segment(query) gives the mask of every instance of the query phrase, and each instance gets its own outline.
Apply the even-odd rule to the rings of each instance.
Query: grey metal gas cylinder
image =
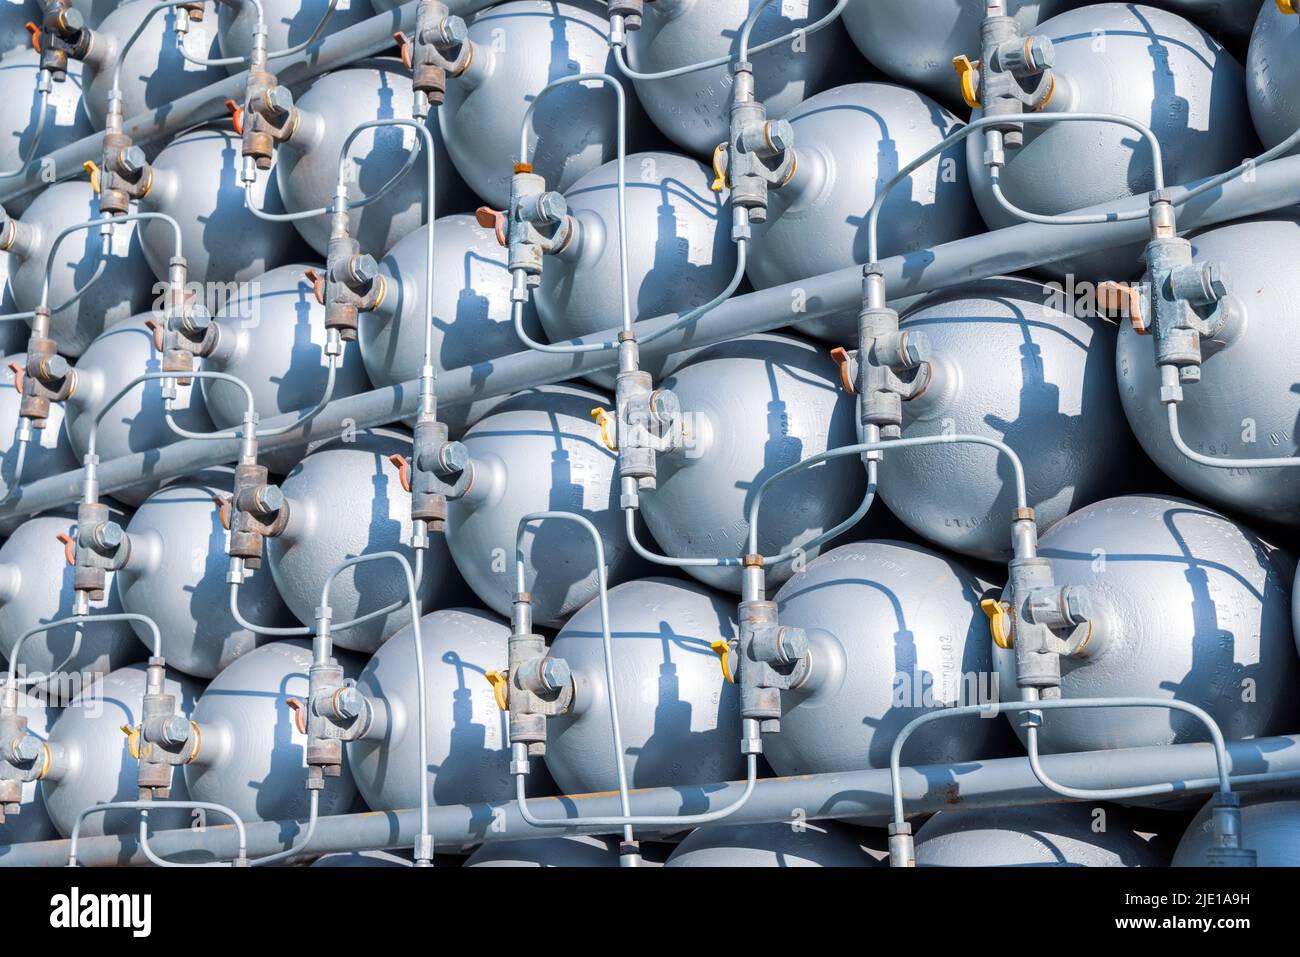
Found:
[[[449,502],[445,540],[458,569],[481,601],[502,616],[509,616],[516,587],[515,547],[518,522],[527,514],[543,511],[577,512],[597,526],[603,545],[611,585],[634,573],[639,565],[624,533],[624,516],[619,510],[615,455],[602,442],[600,428],[590,418],[591,409],[609,405],[609,398],[584,387],[570,384],[539,387],[516,394],[472,427],[462,438],[474,461],[474,481],[464,498]],[[551,519],[531,524],[523,539],[526,583],[532,595],[535,623],[554,628],[597,595],[594,545],[589,534],[574,522]]]
[[[872,867],[878,862],[867,854],[849,828],[834,821],[814,822],[801,821],[743,825],[715,824],[697,828],[680,843],[665,863],[666,867]]]
[[[1300,14],[1283,12],[1276,2],[1265,2],[1260,8],[1249,46],[1246,64],[1246,86],[1250,112],[1256,131],[1266,147],[1272,148],[1300,128],[1300,106],[1294,93],[1298,77],[1295,52],[1300,43]]]
[[[992,702],[1010,694],[994,677],[987,622],[979,603],[989,586],[956,560],[914,545],[891,541],[868,541],[845,545],[827,552],[790,580],[776,594],[781,624],[807,630],[812,648],[812,670],[805,683],[784,694],[780,733],[765,736],[765,753],[774,770],[787,775],[888,767],[890,751],[900,730],[913,719],[933,709]],[[1012,754],[1016,744],[998,720],[956,718],[927,725],[908,738],[901,755],[905,765],[960,762]]]
[[[204,66],[187,59],[181,52],[181,44],[190,56],[199,59],[212,59],[220,56],[215,18],[206,17],[200,22],[191,21],[185,35],[176,32],[178,12],[174,7],[154,13],[140,35],[125,53],[120,78],[122,97],[122,115],[126,119],[167,106],[175,100],[225,78],[228,74],[221,66]],[[128,0],[106,15],[96,28],[84,68],[86,109],[97,129],[104,126],[115,65],[125,45],[156,5],[148,0]]]
[[[1116,113],[1150,126],[1160,141],[1166,185],[1181,184],[1233,167],[1255,150],[1246,108],[1242,67],[1202,30],[1176,14],[1139,4],[1102,2],[1069,10],[1043,23],[1035,32],[1052,40],[1055,49],[1054,90],[1044,109],[1047,113]],[[1112,123],[1062,122],[1046,126],[1026,123],[1023,148],[1008,151],[999,181],[1010,203],[1036,214],[1058,214],[1142,193],[1153,189],[1153,161],[1149,144],[1131,128]],[[1093,254],[1059,261],[1044,268],[1054,275],[1074,274],[1087,280],[1131,278],[1140,271],[1141,245],[1121,245]],[[1020,222],[999,204],[992,193],[988,168],[984,165],[985,137],[979,132],[966,140],[967,163],[976,204],[991,229]]]
[[[646,5],[639,30],[629,32],[626,59],[634,71],[651,74],[739,53],[739,34],[755,5],[751,0],[660,0]],[[638,95],[655,126],[682,148],[704,159],[728,137],[733,78],[730,63],[673,77],[633,81]],[[848,51],[841,25],[834,23],[817,31],[751,56],[756,96],[772,119],[783,117],[825,84],[836,64]],[[804,0],[766,5],[753,25],[750,49],[821,20],[835,6],[834,0]]]
[[[343,852],[324,855],[313,862],[310,866],[317,867],[413,867],[412,859],[388,851],[376,850],[374,851]]]
[[[1061,286],[1044,286],[1029,279],[999,278],[935,293],[906,315],[900,327],[907,333],[923,333],[931,343],[927,385],[918,397],[903,403],[903,438],[971,433],[1006,442],[1020,458],[1024,468],[1029,503],[1043,529],[1086,504],[1127,489],[1136,450],[1116,396],[1114,370],[1115,328],[1072,303]],[[916,532],[936,544],[978,558],[1001,561],[1011,557],[1010,521],[1016,502],[1011,462],[995,449],[979,444],[911,447],[885,453],[880,464],[880,495],[894,513]]]
[[[15,375],[11,362],[22,369],[27,361],[25,351],[0,358],[0,464],[0,501],[4,500],[17,485],[16,478],[27,482],[34,478],[56,475],[77,468],[79,464],[74,456],[63,425],[63,406],[59,403],[51,403],[45,428],[33,431],[31,440],[27,444],[21,475],[17,474],[17,439],[19,419],[18,414],[21,396],[14,387]],[[0,330],[6,324],[0,323]]]
[[[1231,224],[1203,232],[1192,240],[1195,261],[1221,263],[1237,319],[1218,340],[1202,339],[1201,381],[1187,384],[1177,411],[1179,432],[1188,447],[1202,454],[1218,457],[1266,458],[1292,456],[1300,450],[1294,430],[1300,404],[1291,369],[1300,353],[1286,332],[1300,316],[1300,277],[1284,265],[1288,249],[1300,241],[1300,219],[1279,212],[1257,220]],[[1160,401],[1160,382],[1151,337],[1137,334],[1128,320],[1121,322],[1117,351],[1117,375],[1125,413],[1135,435],[1153,461],[1170,477],[1204,500],[1273,522],[1300,524],[1300,476],[1294,468],[1225,469],[1193,462],[1177,449],[1171,436],[1166,409]]]
[[[1203,708],[1218,722],[1227,741],[1281,733],[1296,724],[1293,688],[1300,670],[1291,631],[1290,602],[1295,563],[1291,556],[1269,546],[1244,526],[1191,501],[1151,495],[1130,495],[1091,504],[1057,523],[1041,538],[1039,554],[1050,561],[1056,585],[1086,585],[1090,594],[1092,632],[1085,657],[1062,660],[1062,698],[1135,696],[1183,701]],[[1206,727],[1190,715],[1161,709],[1056,710],[1046,715],[1038,735],[1044,754],[1157,745],[1208,740]],[[1014,652],[994,649],[1003,701],[1017,699]]]
[[[736,272],[737,250],[730,238],[730,210],[710,188],[712,174],[695,159],[665,152],[648,152],[629,155],[624,165],[630,310],[633,321],[689,310],[709,302],[725,290]],[[535,293],[538,313],[549,340],[557,342],[618,327],[622,320],[621,279],[617,205],[617,160],[582,176],[565,193],[569,213],[577,220],[579,233],[566,249],[546,262],[540,286]],[[603,388],[613,389],[616,370],[604,370],[589,377]],[[641,367],[659,376],[663,359],[645,361]]]
[[[229,586],[225,579],[229,561],[225,551],[229,534],[221,525],[219,500],[230,496],[234,472],[226,469],[204,472],[197,480],[173,483],[154,493],[136,510],[126,528],[132,545],[129,563],[117,573],[117,587],[125,610],[151,616],[161,629],[163,653],[169,666],[199,678],[212,678],[235,659],[266,640],[237,624],[229,609]],[[282,626],[293,622],[268,571],[262,570],[247,577],[238,589],[240,614],[259,625]],[[151,641],[144,624],[134,624],[141,641]]]
[[[319,37],[323,38],[370,18],[378,7],[365,0],[337,0],[332,12],[328,12],[329,0],[259,0],[264,10],[268,53],[274,54],[305,43],[319,30]],[[216,2],[217,35],[223,57],[248,57],[252,47],[252,34],[257,21],[255,9],[251,3],[234,3]],[[227,67],[230,73],[238,73],[246,68],[246,64],[234,64]],[[275,69],[276,59],[271,59],[270,64]]]
[[[299,117],[296,133],[277,150],[276,174],[283,203],[292,212],[329,207],[333,202],[339,170],[340,152],[349,134],[361,124],[383,118],[412,116],[414,97],[409,73],[396,58],[369,59],[314,79],[296,99]],[[363,251],[379,259],[403,237],[425,222],[426,181],[423,137],[410,127],[386,126],[359,133],[349,149],[346,170],[350,202],[373,196],[409,164],[411,168],[381,197],[349,212],[350,226]],[[435,216],[471,206],[447,155],[436,123],[428,122],[435,144]],[[331,223],[328,214],[293,221],[303,238],[322,256],[326,255]]]
[[[872,82],[835,87],[810,98],[786,117],[794,129],[798,163],[789,183],[771,192],[767,221],[756,225],[746,273],[756,288],[763,289],[868,261],[867,215],[880,189],[895,172],[962,126],[958,118],[922,93],[891,84]],[[880,256],[885,257],[915,252],[968,235],[978,230],[979,218],[973,204],[960,146],[953,146],[892,190],[882,207],[879,222]],[[856,336],[856,308],[841,314],[798,323],[801,330],[842,344]]]
[[[60,243],[52,263],[48,304],[53,312],[49,328],[61,354],[76,358],[110,324],[148,310],[162,292],[142,253],[135,222],[112,226],[108,258],[101,258],[102,243],[100,226],[74,232]],[[22,311],[32,311],[40,304],[46,265],[56,238],[65,228],[100,217],[97,196],[87,181],[67,181],[52,184],[36,195],[19,220],[0,221],[0,250],[10,254],[9,279],[15,305]]]
[[[1276,8],[1276,0],[1153,0],[1153,5],[1163,7],[1179,14],[1200,25],[1221,43],[1233,49],[1244,49],[1252,34],[1252,30],[1262,5]]]
[[[82,64],[70,59],[67,64],[66,79],[62,82],[53,82],[47,99],[44,125],[37,140],[36,135],[39,117],[39,95],[36,91],[40,56],[27,44],[0,57],[0,82],[4,85],[5,95],[0,101],[0,172],[17,172],[23,164],[91,134],[94,129],[82,103]],[[32,192],[6,201],[5,206],[10,215],[20,215],[37,193]],[[18,5],[6,0],[0,4],[0,17]],[[0,22],[0,46],[3,46],[4,25]],[[39,19],[39,14],[34,9],[32,19]],[[24,39],[29,35],[22,29]]]
[[[1255,850],[1259,867],[1300,867],[1300,798],[1293,788],[1246,793],[1242,797],[1242,846]],[[1206,855],[1216,842],[1211,811],[1214,801],[1207,802],[1188,827],[1175,852],[1172,863],[1176,867],[1206,867]]]
[[[943,811],[928,819],[915,834],[915,860],[918,867],[1166,867],[1169,857],[1157,840],[1150,840],[1136,832],[1126,818],[1125,808],[1108,805],[1076,804],[1050,804],[1044,805]]]
[[[418,379],[424,359],[425,318],[432,316],[433,354],[435,373],[488,361],[524,350],[512,323],[506,250],[468,214],[441,216],[434,225],[435,257],[434,292],[429,300],[424,291],[427,227],[421,226],[399,241],[382,261],[381,270],[388,288],[378,308],[359,315],[358,340],[368,377],[378,388]],[[485,399],[472,405],[438,406],[438,417],[457,436],[505,398]],[[524,306],[524,328],[534,338],[541,337],[541,328],[531,301]]]
[[[18,637],[32,628],[73,614],[73,570],[66,560],[65,543],[58,538],[75,530],[75,516],[53,514],[30,518],[14,530],[0,548],[0,653],[11,660]],[[33,685],[40,689],[58,690],[86,675],[103,674],[145,658],[147,653],[126,621],[115,621],[82,625],[64,625],[33,636],[24,643],[16,661],[18,677],[52,676]],[[122,608],[113,572],[109,572],[104,598],[90,601],[90,615],[120,613]],[[113,510],[112,519],[125,525],[125,516]]]
[[[261,274],[289,262],[306,251],[292,223],[264,221],[249,210],[239,173],[241,164],[240,138],[227,130],[207,126],[176,137],[153,159],[153,186],[138,208],[165,213],[175,218],[182,226],[182,252],[189,267],[189,282],[204,285],[202,299],[211,311],[217,307],[215,284],[227,286],[252,280]],[[168,224],[155,220],[140,224],[141,240],[147,262],[160,279],[167,278],[169,262],[175,254],[175,234]],[[258,208],[279,215],[285,211],[274,176],[259,176],[251,197]]]
[[[551,0],[511,0],[478,13],[469,24],[469,40],[474,46],[474,56],[463,75],[448,79],[445,102],[436,112],[452,162],[475,194],[497,209],[509,203],[511,177],[518,155],[522,121],[529,103],[547,83],[567,74],[602,72],[620,76],[606,43],[607,28],[605,5],[591,0],[558,3]],[[569,84],[546,94],[533,114],[529,140],[530,162],[552,190],[566,191],[579,177],[616,157],[617,111],[614,91],[598,84]],[[630,83],[625,83],[629,148],[635,148],[638,121],[644,118]]]
[[[41,785],[39,781],[29,781],[22,786],[21,809],[18,814],[6,813],[4,824],[0,824],[0,845],[4,845],[55,839],[58,833],[45,808],[44,801],[40,795]],[[27,720],[27,733],[42,741],[48,741],[50,727],[59,714],[58,707],[48,705],[46,696],[37,696],[19,689],[17,713]]]
[[[987,5],[981,0],[851,0],[843,14],[843,22],[852,40],[867,59],[894,80],[920,89],[946,103],[960,106],[961,97],[958,80],[952,66],[954,57],[964,54],[978,60],[981,26]],[[1036,25],[1080,0],[1006,0],[1006,14],[1014,17],[1023,34],[1027,34]]]
[[[374,429],[353,433],[313,451],[288,474],[281,486],[289,504],[290,516],[285,533],[267,541],[268,565],[285,602],[299,620],[313,625],[325,579],[343,559],[374,552],[399,551],[413,567],[416,556],[411,546],[410,494],[401,485],[398,468],[389,460],[392,455],[411,455],[411,439],[406,433],[387,429]],[[336,576],[328,598],[336,624],[373,612],[409,596],[405,576],[395,563],[381,560],[346,569]],[[442,607],[461,593],[462,586],[449,559],[442,535],[433,534],[424,557],[422,576],[416,582],[422,608]],[[409,623],[409,609],[405,605],[349,629],[334,631],[335,646],[372,653],[389,637]]]
[[[50,730],[51,767],[40,787],[47,812],[62,836],[69,837],[81,811],[96,804],[138,800],[137,763],[121,726],[139,726],[147,671],[142,663],[96,675],[60,713]],[[139,811],[117,809],[88,815],[78,832],[82,838],[110,834],[137,834],[139,825]],[[176,710],[181,716],[192,717],[202,684],[169,670],[163,692],[176,697]],[[195,820],[192,809],[168,808],[161,799],[149,814],[150,831],[190,827]],[[191,797],[182,771],[173,768],[169,800],[187,800]],[[212,823],[224,823],[214,815]]]
[[[21,48],[30,48],[30,35],[24,25],[39,16],[39,9],[33,0],[0,0],[0,55]]]
[[[144,323],[152,318],[151,314],[133,316],[110,327],[87,348],[76,365],[77,389],[65,403],[65,424],[71,446],[79,463],[87,452],[91,428],[98,413],[138,374],[161,371],[162,355],[156,348],[153,332]],[[147,452],[181,440],[168,424],[164,407],[162,380],[149,380],[135,385],[104,414],[97,428],[96,449],[102,462],[130,453]],[[197,379],[188,385],[177,385],[172,420],[181,428],[196,432],[215,432]],[[115,498],[129,505],[138,505],[158,485],[147,481],[113,493]]]
[[[312,654],[309,642],[293,640],[267,643],[236,659],[209,683],[190,714],[203,736],[202,750],[195,760],[183,767],[189,794],[196,800],[218,802],[234,809],[245,821],[306,819],[310,810],[305,761],[306,735],[297,729],[289,698],[306,699]],[[357,791],[345,759],[338,777],[329,777],[320,796],[320,816],[349,812]],[[355,678],[360,669],[357,657],[336,649],[335,656],[348,678]]]
[[[647,525],[665,554],[676,557],[740,557],[746,552],[750,508],[761,483],[781,470],[824,450],[856,442],[854,398],[841,388],[836,364],[822,348],[788,334],[761,334],[703,349],[661,383],[680,399],[686,435],[682,449],[660,457],[657,488],[640,496]],[[800,546],[849,517],[861,503],[866,487],[866,472],[859,458],[847,455],[794,474],[765,491],[758,515],[760,552],[769,557]],[[740,568],[688,567],[687,571],[709,585],[740,593]],[[768,585],[773,588],[792,575],[791,561],[767,567]],[[803,557],[816,557],[816,547]]]
[[[609,604],[616,688],[629,787],[690,786],[743,778],[746,764],[740,750],[741,721],[738,689],[726,681],[712,643],[735,638],[735,603],[697,584],[661,578],[648,578],[625,583],[609,590]],[[575,711],[548,720],[546,767],[564,794],[614,790],[618,785],[605,674],[599,604],[595,599],[572,616],[553,641],[549,654],[567,661],[576,681]]]
[[[569,836],[511,841],[495,841],[481,845],[464,863],[464,867],[616,867],[620,864],[618,854],[608,839],[592,836]]]
[[[220,330],[214,351],[203,360],[203,368],[236,376],[252,389],[256,413],[264,421],[280,415],[312,410],[324,396],[329,376],[324,308],[315,297],[309,271],[325,272],[321,265],[285,264],[239,285],[215,315]],[[218,428],[238,430],[247,409],[247,396],[239,386],[226,380],[201,379],[206,407]],[[371,388],[356,341],[344,342],[331,396],[337,399],[367,391]],[[267,451],[259,459],[276,472],[286,473],[302,458],[305,446]],[[305,433],[312,434],[310,423]]]
[[[347,744],[349,764],[363,798],[373,811],[418,807],[422,777],[428,781],[430,802],[439,805],[505,802],[514,798],[514,784],[509,772],[510,752],[506,714],[499,709],[485,673],[506,670],[509,625],[495,616],[469,607],[435,610],[420,619],[426,688],[429,776],[422,775],[419,756],[419,716],[414,637],[409,622],[373,655],[358,680],[358,689],[373,701],[376,733]]]

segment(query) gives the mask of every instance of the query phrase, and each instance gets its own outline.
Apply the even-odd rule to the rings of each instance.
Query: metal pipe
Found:
[[[748,803],[728,819],[733,824],[788,822],[800,812],[808,819],[862,819],[863,823],[883,826],[890,819],[892,807],[888,768],[759,780]],[[990,760],[904,768],[901,790],[912,813],[1065,803],[1037,782],[1024,756]],[[1043,756],[1042,765],[1054,778],[1068,780],[1080,787],[1127,786],[1164,778],[1187,794],[1214,791],[1218,786],[1214,749],[1208,742]],[[554,836],[558,833],[617,833],[619,825],[566,829],[529,827],[511,800],[490,804],[433,806],[430,820],[440,848],[456,851],[477,843]],[[405,810],[320,817],[312,846],[312,854],[410,846],[419,830],[418,811]],[[1234,787],[1268,783],[1275,776],[1300,771],[1300,733],[1227,744]],[[744,785],[734,782],[726,784],[632,790],[639,813],[676,817],[722,807],[740,796]],[[155,852],[169,856],[205,851],[214,859],[236,857],[238,840],[233,826],[208,826],[202,833],[184,829],[157,832],[150,840]],[[77,859],[87,867],[148,863],[133,834],[80,839]],[[529,799],[532,811],[552,817],[584,815],[619,818],[617,793]],[[0,846],[0,866],[62,866],[68,861],[67,840]],[[263,854],[282,849],[295,826],[287,822],[248,822],[248,853]]]
[[[881,261],[884,278],[896,300],[992,276],[1020,272],[1045,263],[1148,238],[1145,220],[1076,226],[1021,224]],[[663,337],[642,351],[656,357],[861,308],[861,267],[854,266],[731,298],[697,320],[693,326]],[[557,356],[528,351],[479,364],[450,370],[439,375],[439,403],[452,406],[580,376],[615,364],[618,356],[611,351]],[[1192,230],[1300,203],[1300,157],[1287,157],[1259,166],[1252,180],[1237,178],[1183,208],[1179,229]],[[339,435],[346,429],[367,428],[414,415],[418,410],[419,380],[331,401],[313,421],[311,433],[301,427],[262,443],[267,451]],[[168,479],[237,459],[238,442],[219,442],[181,441],[156,450],[124,456],[99,466],[101,487],[106,491]],[[75,470],[24,485],[13,501],[0,506],[0,529],[13,526],[12,519],[75,502],[80,498],[81,471]],[[676,314],[638,322],[638,339],[643,343],[662,326],[677,321]],[[1149,205],[1146,194],[1091,208],[1117,211]],[[611,328],[576,341],[603,341],[615,337]],[[297,412],[267,421],[268,426],[283,425]],[[1168,191],[1177,198],[1188,188],[1176,186]]]

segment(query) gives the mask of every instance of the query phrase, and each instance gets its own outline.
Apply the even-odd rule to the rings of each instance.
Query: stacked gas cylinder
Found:
[[[129,836],[136,862],[413,866],[464,866],[1300,865],[1300,783],[1267,761],[1300,727],[1293,529],[1300,524],[1300,390],[1293,375],[1300,217],[1260,200],[1231,222],[1212,203],[1300,147],[1300,3],[1288,0],[1101,2],[1062,0],[412,0],[194,0],[0,0],[0,366],[0,806],[0,864],[32,842]],[[771,778],[875,771],[898,792],[889,807],[751,814],[748,798]],[[325,857],[311,843],[319,822],[362,809],[411,812],[412,835]],[[983,767],[1040,788],[1029,805],[942,809],[965,769]],[[210,851],[202,835],[231,822],[285,821],[279,846],[233,860]],[[516,817],[509,838],[438,833],[429,815],[459,804]],[[1051,777],[1075,753],[1119,753],[1127,771],[1083,789]],[[634,788],[677,794],[672,822],[639,810]],[[1211,740],[1191,789],[1168,762]],[[927,283],[927,270],[965,254],[976,261],[955,278]],[[1240,783],[1228,771],[1233,747],[1251,756]],[[592,836],[557,836],[560,819]]]

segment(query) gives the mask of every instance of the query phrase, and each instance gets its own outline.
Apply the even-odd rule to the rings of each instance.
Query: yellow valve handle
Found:
[[[724,677],[728,683],[734,684],[735,680],[730,667],[730,654],[731,650],[729,641],[720,639],[713,642],[710,646],[711,650],[720,658],[721,667]]]
[[[1276,0],[1276,6],[1281,13],[1285,15],[1295,15],[1300,13],[1300,6],[1297,7],[1296,0]]]
[[[508,711],[507,692],[507,678],[500,672],[494,670],[485,673],[485,677],[492,686],[496,702],[500,710],[504,712]]]
[[[140,755],[139,744],[140,728],[124,724],[119,728],[127,737],[127,741],[128,751],[134,759],[139,760]]]
[[[711,185],[712,192],[719,193],[727,186],[727,172],[722,168],[721,161],[727,150],[727,144],[721,142],[715,149],[712,160],[712,166],[715,174],[715,178]]]
[[[611,452],[618,453],[618,447],[612,440],[609,433],[609,426],[612,421],[612,418],[607,410],[598,407],[591,410],[591,417],[597,423],[600,428],[602,442]]]
[[[976,109],[981,107],[975,88],[976,67],[965,54],[953,58],[952,64],[959,76],[963,99],[970,108]]]
[[[94,193],[98,195],[100,192],[100,168],[92,161],[87,161],[83,163],[83,169],[89,174],[90,180]]]
[[[1010,617],[1008,613],[1009,604],[995,599],[983,599],[981,603],[981,608],[990,620],[990,629],[994,643],[1000,648],[1005,650],[1011,648],[1013,643]]]

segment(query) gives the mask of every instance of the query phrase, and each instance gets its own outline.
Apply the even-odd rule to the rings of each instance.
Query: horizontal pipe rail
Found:
[[[885,825],[893,812],[888,768],[759,780],[749,801],[728,818],[727,824],[751,824],[823,819],[851,819],[860,824]],[[1041,786],[1024,756],[902,769],[902,788],[909,813],[1062,803],[1061,797]],[[1217,787],[1215,753],[1208,743],[1047,755],[1041,762],[1052,778],[1078,787],[1131,786],[1158,780],[1177,782],[1188,795],[1209,792]],[[437,849],[454,853],[475,844],[573,834],[617,833],[618,825],[570,828],[530,827],[512,801],[493,804],[435,806],[429,811]],[[420,826],[418,810],[345,814],[319,818],[311,845],[311,854],[394,848],[412,845]],[[635,814],[683,816],[707,812],[736,800],[744,785],[738,782],[713,786],[631,790]],[[1300,734],[1228,743],[1231,773],[1248,789],[1251,774],[1300,772]],[[188,862],[234,858],[238,851],[238,833],[232,824],[197,830],[183,829],[158,832],[149,839],[154,854]],[[83,838],[78,841],[78,862],[86,866],[146,865],[147,861],[134,834]],[[619,794],[607,793],[530,800],[529,809],[539,818],[619,816]],[[68,840],[0,846],[0,866],[58,866],[67,864]],[[302,825],[295,822],[246,822],[247,852],[256,857],[291,847]]]
[[[394,46],[392,35],[397,30],[408,33],[415,27],[417,2],[407,2],[401,7],[373,17],[330,35],[300,53],[271,61],[280,82],[293,89],[326,72],[379,53]],[[133,116],[125,121],[125,131],[140,145],[168,137],[205,122],[227,117],[226,99],[243,102],[248,76],[245,70],[182,97],[155,110]],[[103,132],[98,131],[31,161],[26,176],[0,181],[0,202],[23,195],[53,182],[82,174],[83,163],[101,159]],[[446,0],[453,13],[468,15],[495,0]]]
[[[1147,239],[1149,224],[1142,220],[1085,226],[1020,224],[884,260],[882,265],[892,302],[994,275],[1020,272],[1059,259]],[[731,298],[692,324],[645,345],[643,357],[657,357],[839,313],[856,312],[861,304],[861,268],[856,266]],[[567,379],[617,364],[616,350],[556,355],[529,351],[441,373],[437,385],[439,405],[455,406]],[[1287,157],[1259,166],[1253,178],[1235,180],[1190,202],[1179,214],[1180,229],[1187,231],[1300,203],[1300,157]],[[264,453],[337,436],[346,430],[368,428],[414,415],[418,407],[419,380],[332,401],[308,424],[262,441]],[[160,482],[237,459],[239,442],[184,440],[155,450],[123,456],[99,465],[100,489],[106,493],[147,482]],[[0,531],[11,531],[17,518],[78,502],[82,491],[81,468],[24,484],[0,510]],[[675,321],[676,314],[636,322],[639,338]],[[1092,211],[1129,209],[1147,204],[1146,195],[1092,207]],[[294,422],[298,411],[265,420],[267,430]],[[611,328],[574,341],[595,342],[612,340],[619,330]],[[1186,190],[1181,186],[1170,191],[1175,196]]]

